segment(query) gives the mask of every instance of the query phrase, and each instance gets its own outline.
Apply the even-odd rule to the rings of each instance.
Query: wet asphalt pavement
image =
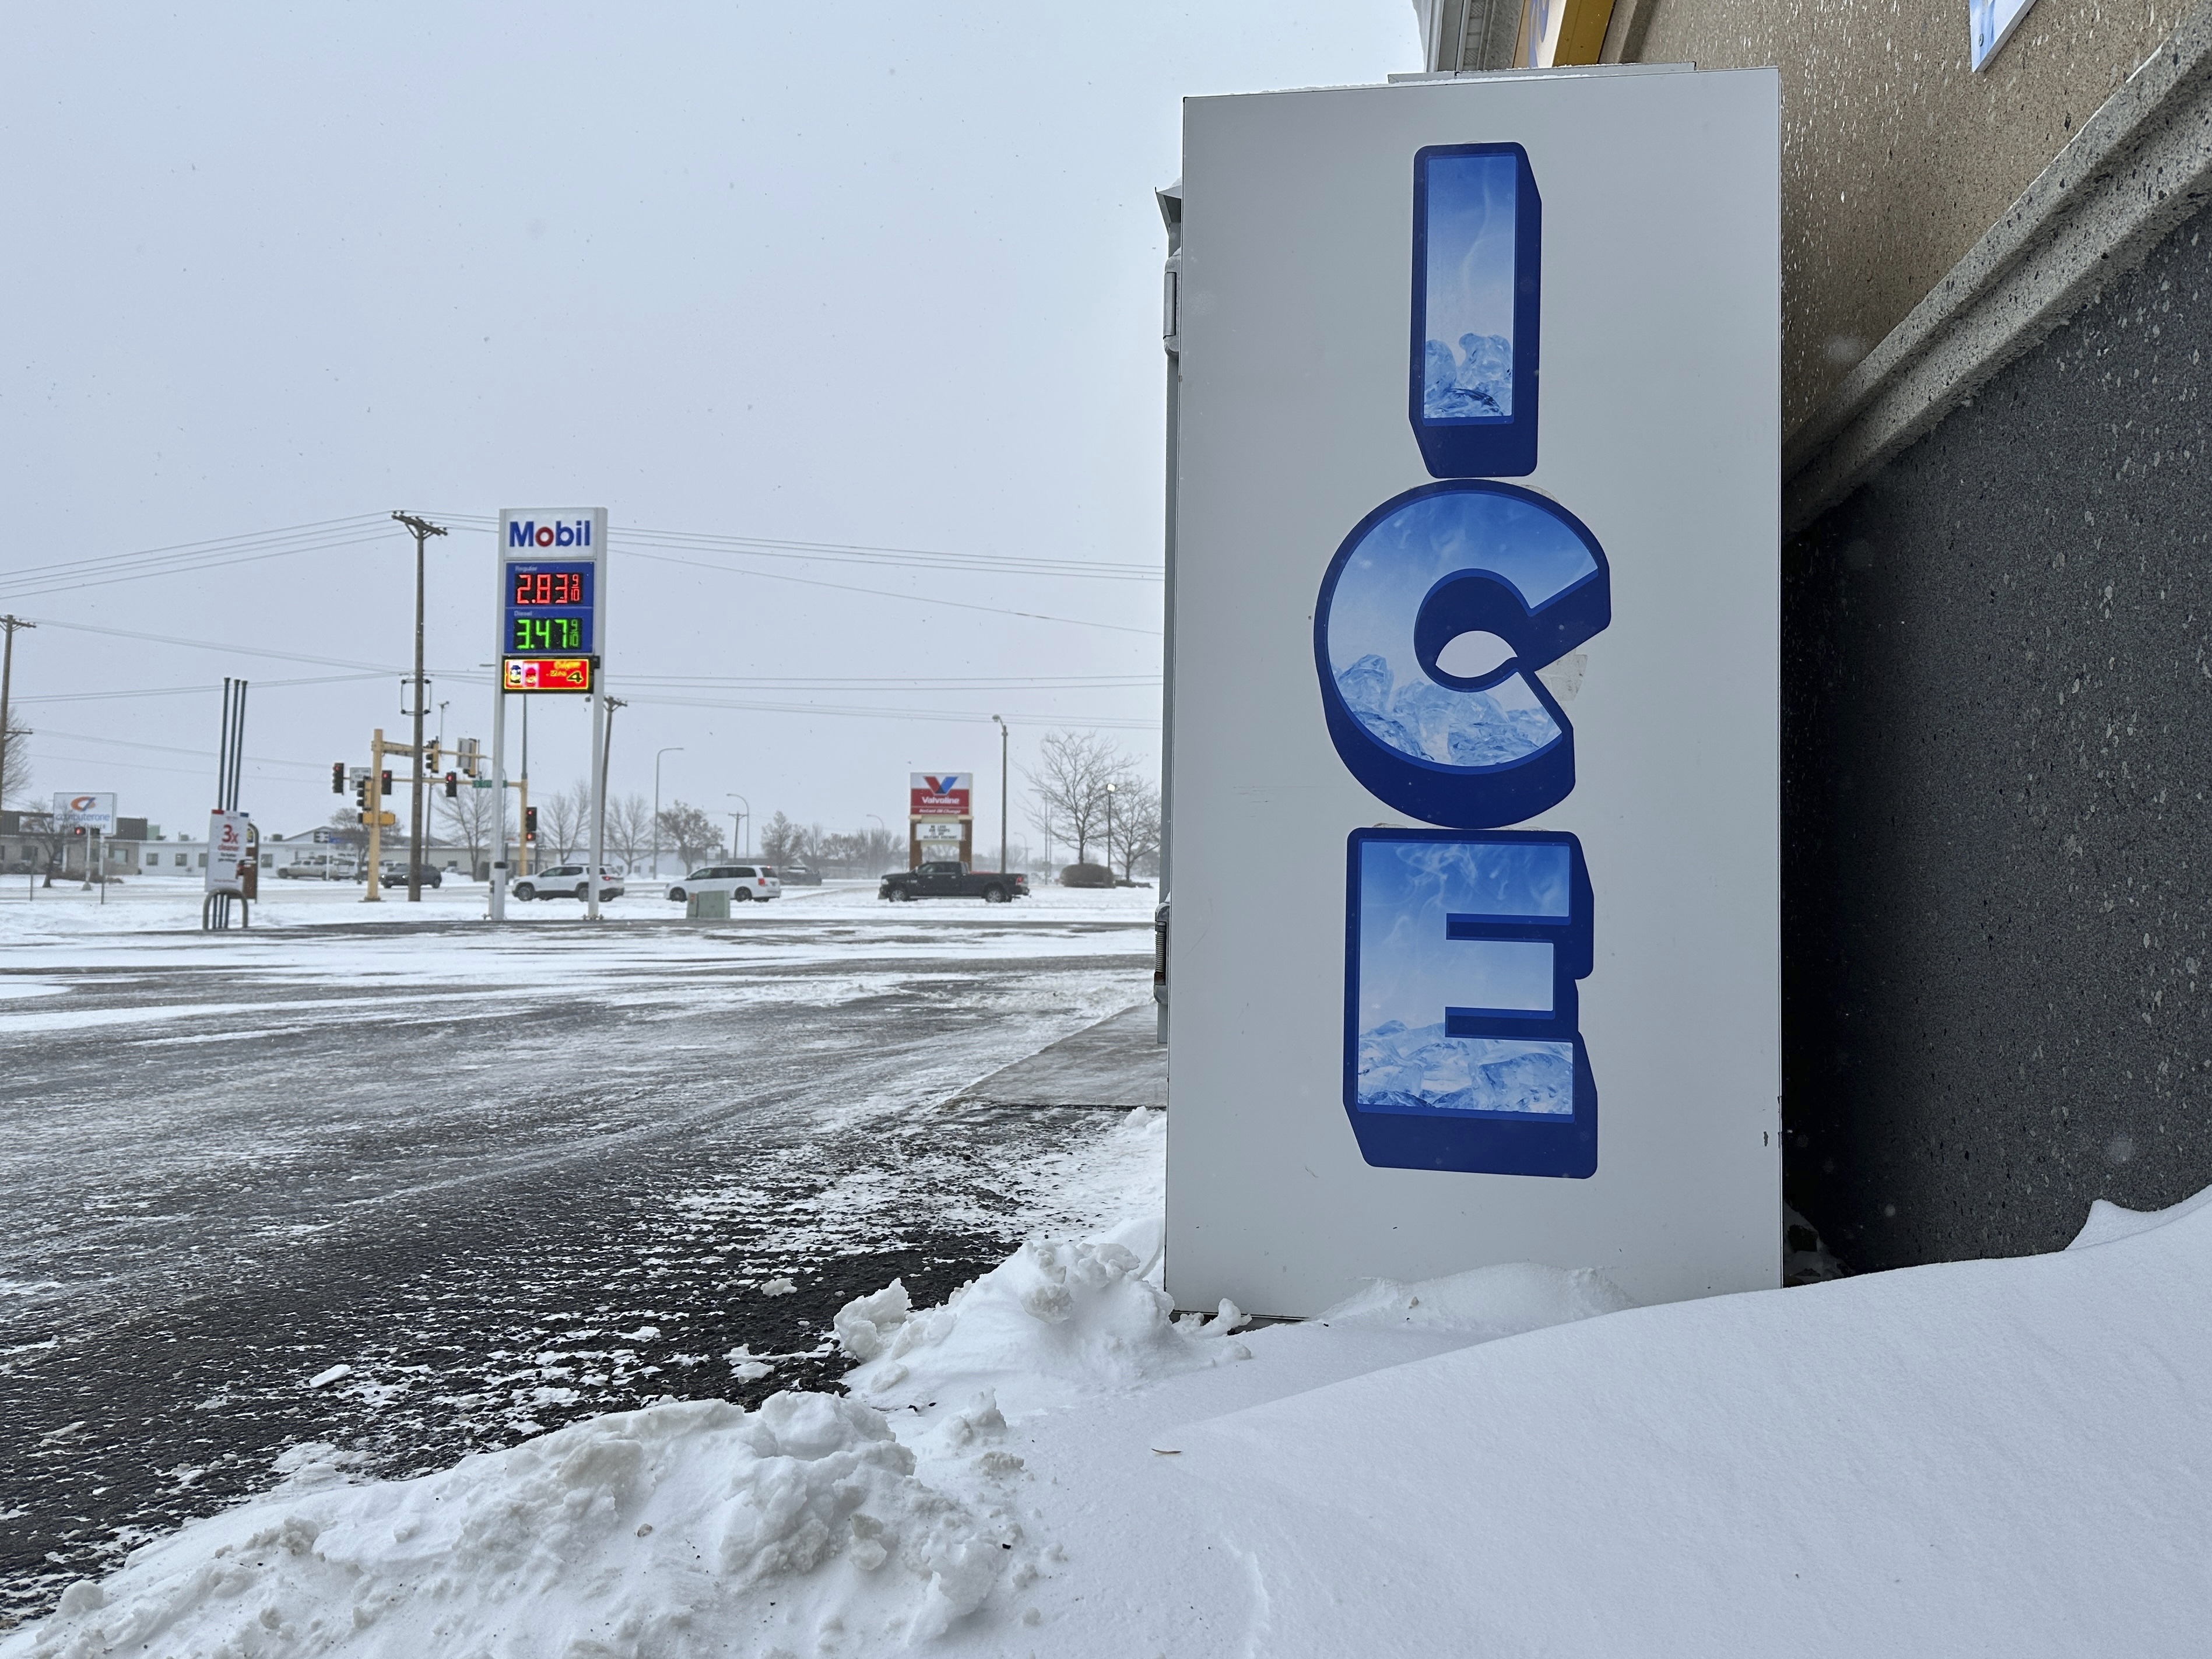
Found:
[[[703,930],[655,916],[518,939],[462,922],[299,928],[226,944],[162,934],[0,951],[6,1082],[0,1124],[0,1627],[49,1608],[68,1581],[110,1569],[131,1544],[272,1484],[293,1447],[332,1445],[364,1475],[420,1473],[587,1415],[666,1395],[757,1400],[780,1388],[826,1385],[845,1369],[828,1336],[836,1308],[897,1275],[926,1304],[993,1265],[1030,1229],[1085,1221],[1084,1148],[1117,1121],[1110,1113],[945,1103],[989,1072],[1149,995],[1149,921],[1074,921],[994,908],[881,921],[806,915],[795,905],[772,922]],[[773,1371],[741,1382],[730,1357],[741,1346]]]

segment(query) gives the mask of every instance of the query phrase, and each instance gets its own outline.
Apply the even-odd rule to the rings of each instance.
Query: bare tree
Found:
[[[648,857],[652,842],[653,815],[650,805],[641,794],[634,793],[625,797],[611,797],[607,805],[605,821],[606,848],[611,857],[618,858],[629,872],[637,871],[641,859]]]
[[[31,787],[32,765],[27,740],[33,734],[11,710],[4,743],[0,743],[0,805],[9,799],[21,799]]]
[[[434,803],[437,825],[453,842],[465,849],[471,879],[487,860],[487,850],[495,830],[493,791],[470,787],[460,789],[455,798],[437,797]]]
[[[64,864],[64,853],[70,838],[70,832],[50,811],[25,811],[19,816],[19,833],[27,844],[27,853],[36,848],[34,862],[44,872],[42,886],[52,887],[56,870]]]
[[[679,863],[687,872],[696,862],[723,851],[724,840],[721,830],[705,811],[678,800],[659,815],[661,842],[676,849]]]
[[[1108,784],[1119,784],[1130,772],[1129,758],[1115,745],[1095,733],[1061,732],[1048,734],[1040,744],[1036,766],[1024,769],[1032,795],[1025,811],[1029,822],[1043,834],[1074,846],[1077,863],[1086,862],[1089,845],[1102,836],[1105,827]]]
[[[822,862],[870,876],[878,875],[895,863],[901,848],[892,832],[870,824],[849,833],[820,835],[814,854]]]
[[[791,820],[779,810],[762,829],[761,843],[763,860],[776,866],[796,863],[805,863],[817,859],[827,837],[820,825],[801,825]]]
[[[1139,864],[1150,873],[1154,873],[1160,845],[1162,821],[1158,790],[1139,778],[1130,776],[1118,781],[1114,800],[1114,855],[1120,859],[1123,879],[1133,878]]]
[[[557,792],[539,805],[538,835],[539,857],[532,862],[549,866],[570,862],[589,835],[590,798],[587,786],[580,780]]]

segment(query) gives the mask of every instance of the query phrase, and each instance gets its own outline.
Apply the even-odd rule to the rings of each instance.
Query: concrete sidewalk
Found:
[[[1139,1106],[1164,1109],[1167,1104],[1167,1049],[1155,1042],[1157,1008],[1148,1001],[1097,1023],[995,1073],[964,1091],[948,1104],[1126,1109]]]

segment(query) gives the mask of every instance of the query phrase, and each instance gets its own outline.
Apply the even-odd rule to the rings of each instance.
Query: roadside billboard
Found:
[[[58,828],[97,830],[103,835],[115,834],[117,796],[111,793],[83,793],[56,792],[52,798],[52,811]]]
[[[910,817],[965,817],[970,816],[973,775],[946,772],[936,774],[910,773]]]
[[[1632,70],[1474,77],[1186,101],[1175,583],[1173,1044],[1165,1271],[1176,1304],[1312,1316],[1376,1277],[1409,1281],[1510,1261],[1601,1268],[1641,1301],[1771,1286],[1779,1282],[1778,114],[1775,75]]]
[[[216,811],[210,815],[204,890],[210,894],[244,895],[246,890],[246,867],[252,856],[248,814],[240,811]]]

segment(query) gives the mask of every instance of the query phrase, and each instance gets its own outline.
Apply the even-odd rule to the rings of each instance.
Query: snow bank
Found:
[[[1366,1324],[1409,1327],[1460,1332],[1477,1340],[1493,1340],[1626,1310],[1638,1305],[1627,1294],[1595,1269],[1563,1270],[1531,1263],[1512,1263],[1481,1268],[1410,1285],[1382,1279],[1321,1315],[1319,1322],[1329,1326]]]
[[[1150,1247],[1143,1258],[1122,1240],[1030,1241],[1000,1267],[956,1292],[942,1308],[915,1313],[901,1283],[848,1304],[836,1316],[836,1330],[848,1353],[862,1362],[845,1380],[849,1390],[886,1407],[921,1409],[988,1389],[1006,1409],[1020,1415],[1136,1388],[1176,1374],[1250,1358],[1249,1348],[1229,1335],[1244,1317],[1227,1301],[1212,1318],[1174,1320],[1171,1299],[1149,1276],[1158,1270],[1159,1223],[1149,1220],[1122,1232]]]
[[[1600,1273],[1518,1263],[1410,1285],[1380,1280],[1316,1322],[1237,1336],[1238,1310],[1175,1319],[1158,1284],[1157,1217],[1090,1239],[1034,1241],[938,1309],[917,1310],[896,1281],[838,1312],[854,1396],[780,1394],[752,1413],[723,1402],[668,1403],[587,1422],[418,1480],[347,1486],[326,1463],[266,1497],[142,1549],[104,1583],[73,1585],[55,1616],[0,1641],[0,1659],[106,1655],[509,1656],[871,1655],[916,1647],[956,1656],[1336,1656],[1363,1652],[1765,1655],[2200,1653],[2212,1611],[2202,1517],[2212,1505],[2212,1329],[2202,1315],[2212,1262],[2212,1194],[2148,1216],[2100,1204],[2069,1253],[1942,1266],[1639,1310]]]
[[[925,1485],[880,1413],[856,1401],[823,1395],[782,1394],[750,1413],[725,1402],[671,1402],[591,1420],[421,1479],[343,1486],[327,1465],[252,1503],[141,1550],[106,1583],[72,1585],[54,1616],[0,1643],[4,1659],[70,1659],[107,1653],[528,1656],[880,1652],[939,1637],[989,1599],[1005,1575],[1029,1559],[1020,1528],[1000,1505],[988,1514]]]
[[[1148,1508],[1163,1533],[1212,1526],[1240,1553],[1237,1569],[1178,1568],[1178,1603],[1214,1594],[1237,1612],[1216,1627],[1217,1650],[1315,1656],[1353,1652],[1758,1656],[2203,1654],[2212,1616],[2204,1520],[2212,1496],[2212,1325],[2203,1316],[2212,1267],[2212,1202],[2197,1201],[2159,1225],[2072,1252],[1920,1267],[1809,1286],[1626,1311],[1405,1364],[1182,1428]]]

